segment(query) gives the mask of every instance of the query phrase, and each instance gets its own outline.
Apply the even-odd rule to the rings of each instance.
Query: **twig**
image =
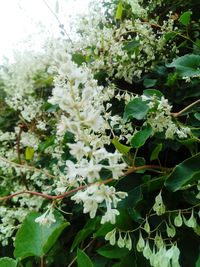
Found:
[[[0,201],[2,201],[13,198],[13,197],[24,194],[27,194],[40,196],[46,199],[56,200],[57,199],[62,199],[69,196],[70,195],[81,190],[83,190],[89,187],[90,186],[97,184],[106,184],[116,180],[112,178],[110,178],[108,179],[103,181],[99,181],[92,184],[86,185],[84,185],[66,192],[62,194],[54,196],[41,193],[33,191],[26,190],[15,193],[7,196],[1,197],[0,196]],[[155,165],[143,165],[145,166],[134,167],[130,168],[125,172],[123,176],[133,173],[140,170],[151,169],[159,169],[165,171],[169,171],[173,169]]]
[[[46,1],[47,0],[42,0],[49,10],[53,15],[55,17],[59,24],[60,28],[62,28],[62,29],[68,38],[71,43],[73,44],[73,42],[69,35],[65,29],[59,18],[49,5]]]
[[[172,116],[176,118],[177,117],[178,117],[184,113],[192,107],[197,104],[200,103],[200,99],[197,100],[186,107],[180,111],[176,113],[171,113]]]
[[[18,160],[21,165],[21,161],[20,146],[20,142],[21,136],[23,129],[23,125],[19,125],[19,132],[17,136],[16,145],[17,145],[16,149],[17,149]]]
[[[51,174],[47,171],[33,167],[28,165],[16,163],[8,160],[8,159],[5,158],[0,156],[0,160],[16,167],[21,168],[27,169],[31,171],[42,173],[51,178],[55,178],[54,179],[57,177]]]

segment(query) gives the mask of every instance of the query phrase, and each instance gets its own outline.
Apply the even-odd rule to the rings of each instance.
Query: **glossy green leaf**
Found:
[[[185,26],[187,26],[190,22],[191,17],[192,13],[191,11],[187,11],[185,12],[180,16],[179,21],[179,22]]]
[[[194,177],[198,174],[200,174],[200,170],[199,166],[200,160],[200,153],[199,153],[194,156],[187,159],[175,167],[173,171],[168,177],[167,181],[165,182],[165,186],[170,190],[174,192],[181,189],[182,187],[194,179]]]
[[[112,142],[117,150],[124,155],[127,155],[129,152],[131,148],[132,147],[121,144],[119,140],[117,138],[113,138],[112,141]]]
[[[131,146],[135,148],[138,148],[144,145],[147,139],[151,136],[152,132],[152,129],[150,125],[147,125],[144,130],[139,131],[136,133],[134,135],[131,140]]]
[[[26,217],[16,235],[14,246],[15,246],[14,255],[17,259],[24,259],[31,256],[36,256],[40,257],[46,254],[54,244],[62,232],[70,223],[66,222],[61,215],[57,213],[53,214],[55,215],[56,222],[49,226],[45,225],[41,225],[34,220],[42,214],[37,213],[33,212]]]
[[[153,150],[151,154],[150,161],[152,161],[156,159],[158,159],[159,154],[162,150],[163,145],[162,144],[158,144]]]
[[[176,68],[177,73],[181,76],[184,77],[184,76],[191,77],[196,75],[200,75],[200,55],[190,54],[186,54],[185,56],[179,57],[172,62],[172,63],[167,65],[167,67],[172,67]]]
[[[4,258],[0,258],[0,267],[17,267],[17,261],[11,258],[5,257]]]
[[[135,119],[140,120],[141,120],[146,116],[149,109],[149,107],[145,101],[143,101],[141,97],[137,97],[139,98],[136,98],[131,101],[126,105],[124,113],[124,119],[127,120],[135,118]]]
[[[124,248],[120,248],[117,246],[106,245],[102,247],[97,250],[98,254],[99,254],[107,258],[112,259],[119,259],[123,257],[129,253],[128,249]]]
[[[91,260],[85,252],[79,249],[77,251],[77,259],[78,267],[94,267],[94,266]]]
[[[120,1],[117,7],[116,13],[115,16],[116,21],[117,20],[121,20],[123,11],[123,6],[121,1]]]
[[[28,160],[32,160],[34,155],[34,149],[31,147],[26,147],[25,154],[25,159]]]

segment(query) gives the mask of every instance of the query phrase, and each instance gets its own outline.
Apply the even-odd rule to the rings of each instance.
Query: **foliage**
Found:
[[[75,28],[76,33],[70,40],[68,35],[61,39],[49,41],[42,52],[18,54],[14,63],[5,62],[1,69],[0,114],[0,177],[1,181],[0,196],[0,230],[1,251],[0,266],[50,266],[64,266],[125,267],[129,266],[146,267],[152,266],[157,267],[198,267],[200,260],[200,226],[199,222],[200,212],[200,170],[199,166],[200,120],[199,96],[200,74],[200,50],[198,1],[127,0],[115,1],[94,1],[89,14],[78,19]]]

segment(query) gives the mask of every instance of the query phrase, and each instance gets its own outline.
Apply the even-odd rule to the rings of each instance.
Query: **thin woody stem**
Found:
[[[97,184],[106,184],[110,182],[114,181],[113,177],[103,181],[96,182],[92,184],[80,186],[80,187],[73,189],[62,194],[54,196],[41,193],[33,191],[26,190],[15,193],[7,196],[1,197],[0,196],[0,201],[2,201],[7,200],[19,195],[26,194],[34,195],[42,197],[46,199],[56,200],[58,199],[62,199],[74,193],[87,188],[90,186]],[[134,167],[130,168],[125,172],[123,176],[133,173],[140,170],[151,169],[159,169],[165,171],[169,171],[173,169],[155,165],[143,165],[145,166]]]
[[[16,167],[21,168],[27,169],[31,171],[42,173],[51,178],[55,178],[54,179],[57,177],[51,174],[47,171],[41,169],[35,168],[35,167],[23,164],[16,163],[8,160],[8,159],[5,158],[0,156],[0,160]]]
[[[46,0],[43,0],[43,2],[47,7],[49,10],[53,15],[55,17],[59,24],[60,28],[62,28],[62,29],[68,38],[71,43],[73,44],[72,40],[67,32],[64,27],[59,18],[49,5]]]
[[[23,130],[23,126],[21,125],[19,125],[19,132],[17,136],[17,140],[16,144],[17,148],[16,146],[18,158],[19,163],[21,164],[21,160],[20,147],[20,143],[21,135]]]
[[[197,100],[186,107],[180,111],[176,113],[171,113],[172,116],[176,118],[177,117],[178,117],[187,111],[192,107],[197,104],[200,103],[200,99]]]

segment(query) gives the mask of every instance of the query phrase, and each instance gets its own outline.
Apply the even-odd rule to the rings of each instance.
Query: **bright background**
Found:
[[[87,12],[90,0],[2,0],[0,3],[0,65],[4,57],[9,57],[12,61],[12,50],[23,50],[29,48],[40,49],[41,46],[46,37],[59,36],[60,32],[59,23],[58,21],[51,11],[53,11],[65,27],[70,36],[70,23],[71,18],[80,13]],[[50,6],[50,9],[46,6]]]

